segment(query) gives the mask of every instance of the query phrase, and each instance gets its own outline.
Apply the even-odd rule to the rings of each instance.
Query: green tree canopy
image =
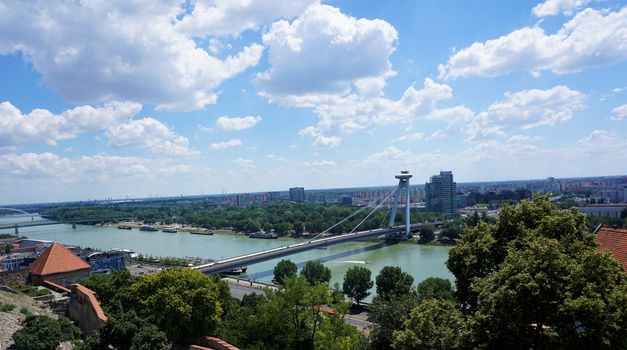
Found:
[[[423,302],[413,309],[410,314],[408,319],[404,321],[402,329],[394,332],[392,345],[394,349],[403,350],[446,350],[460,348],[462,330],[464,326],[464,320],[460,310],[456,307],[455,303],[449,300],[442,300],[430,299]]]
[[[405,272],[398,266],[385,266],[379,273],[376,278],[376,291],[379,296],[387,298],[392,295],[399,295],[408,294],[411,290],[414,279],[412,276]]]
[[[535,196],[529,201],[523,201],[517,206],[504,206],[495,224],[481,223],[463,235],[457,245],[450,252],[447,265],[456,277],[456,295],[462,312],[466,315],[466,330],[470,336],[464,339],[464,347],[483,348],[586,348],[603,349],[627,347],[627,283],[622,267],[607,254],[597,250],[586,227],[585,216],[574,210],[557,210],[546,196]]]
[[[417,288],[417,292],[418,302],[429,299],[446,300],[454,301],[454,292],[451,283],[448,279],[439,278],[435,277],[429,277],[418,284]]]
[[[45,315],[28,315],[23,323],[23,328],[15,332],[12,336],[15,346],[17,350],[54,350],[62,342],[79,338],[81,333],[79,329],[72,324],[67,318],[63,317],[55,319]]]
[[[343,286],[343,290],[344,294],[355,301],[359,305],[360,301],[370,295],[369,289],[373,287],[374,283],[371,279],[371,271],[365,267],[355,266],[347,271],[344,277]]]
[[[296,264],[291,261],[287,259],[283,259],[275,266],[273,271],[274,275],[274,282],[282,286],[286,278],[296,276],[297,268]]]
[[[331,278],[331,272],[329,268],[328,268],[318,261],[307,261],[304,267],[301,271],[301,276],[303,276],[312,286],[319,283],[323,283],[328,284]]]
[[[137,305],[142,312],[152,317],[155,324],[173,340],[183,340],[207,334],[214,331],[217,327],[223,314],[221,281],[209,277],[197,271],[184,268],[169,268],[159,272],[142,277],[139,281],[131,286],[131,294]]]

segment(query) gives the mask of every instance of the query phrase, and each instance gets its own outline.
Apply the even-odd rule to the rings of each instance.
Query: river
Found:
[[[101,249],[120,248],[130,249],[143,254],[180,257],[192,256],[209,258],[216,260],[291,244],[303,241],[298,239],[289,238],[269,239],[253,239],[237,234],[194,235],[184,232],[172,233],[139,231],[138,229],[124,230],[106,226],[77,225],[75,230],[68,224],[55,225],[20,228],[20,234],[29,238],[54,241],[64,244],[87,246]],[[386,265],[398,266],[413,276],[415,285],[427,277],[440,277],[455,280],[445,265],[450,247],[409,244],[386,245],[381,242],[370,241],[344,243],[330,246],[326,249],[316,249],[283,258],[293,260],[301,269],[307,260],[319,260],[332,271],[331,285],[338,281],[341,285],[344,275],[349,268],[356,265],[366,267],[371,270],[373,280],[381,269]],[[250,278],[269,283],[273,276],[272,271],[279,259],[248,266],[248,272],[241,278]],[[9,222],[28,221],[30,217],[19,216],[9,217],[0,217],[0,223]],[[4,229],[0,233],[13,233],[13,229]]]

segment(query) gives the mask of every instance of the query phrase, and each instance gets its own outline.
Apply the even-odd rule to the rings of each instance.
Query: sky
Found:
[[[115,198],[269,191],[301,186],[307,189],[392,185],[399,170],[410,170],[414,183],[422,183],[441,170],[452,170],[457,182],[486,181],[627,174],[627,1],[600,0],[486,1],[412,1],[218,0],[156,1],[124,0],[64,1],[0,0],[0,204]]]

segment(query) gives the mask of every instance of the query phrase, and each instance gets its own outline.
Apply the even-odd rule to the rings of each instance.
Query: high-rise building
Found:
[[[250,204],[250,199],[248,195],[249,194],[238,194],[236,197],[237,206],[241,208],[247,208]]]
[[[443,214],[454,214],[456,207],[456,184],[453,180],[453,175],[451,171],[441,171],[439,175],[435,175],[430,178],[430,181],[425,184],[425,189],[426,205],[428,210],[442,213]]]
[[[305,192],[304,188],[300,187],[289,188],[289,195],[290,201],[295,202],[305,202]]]

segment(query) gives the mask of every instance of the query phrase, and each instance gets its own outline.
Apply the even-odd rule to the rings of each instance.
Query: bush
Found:
[[[0,312],[9,312],[13,311],[16,307],[14,304],[2,304],[0,307]]]
[[[12,337],[17,350],[54,350],[62,341],[74,340],[80,337],[80,330],[75,326],[67,318],[61,317],[57,320],[44,315],[32,315],[27,317],[22,324],[23,328],[15,332]]]

